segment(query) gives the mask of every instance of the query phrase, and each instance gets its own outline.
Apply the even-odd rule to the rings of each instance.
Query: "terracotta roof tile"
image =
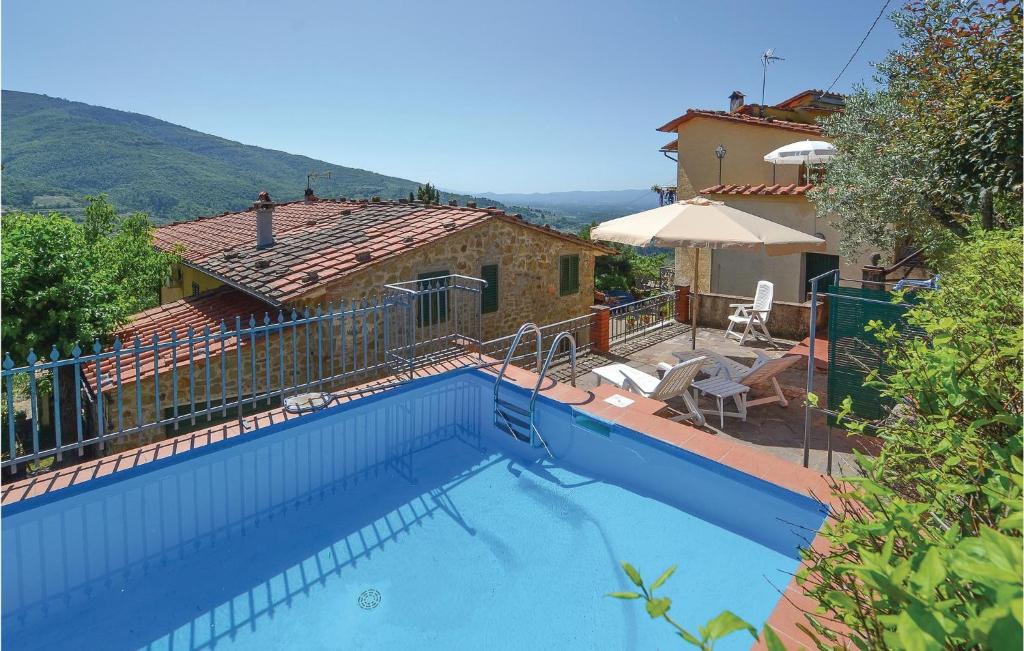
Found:
[[[256,240],[255,210],[242,211],[198,218],[194,220],[177,222],[155,229],[154,242],[159,248],[170,249],[175,245],[183,245],[185,258],[193,262],[200,262],[210,256],[222,253],[225,248],[243,247],[251,245]],[[354,201],[330,200],[321,200],[313,202],[300,201],[276,205],[274,216],[274,231],[276,236],[298,233],[307,230],[315,230],[327,220],[338,219],[348,211],[360,210],[367,205]]]
[[[225,323],[225,331],[235,331],[235,317],[241,318],[243,328],[249,327],[249,318],[255,318],[257,324],[262,324],[265,314],[276,322],[278,310],[263,301],[231,287],[221,287],[193,297],[183,298],[136,314],[131,322],[116,333],[126,351],[134,349],[136,338],[143,347],[152,345],[153,336],[158,335],[161,343],[169,343],[172,330],[179,341],[187,341],[189,327],[194,333],[193,357],[196,362],[205,359],[205,329],[209,328],[211,336],[221,332],[221,321]],[[111,357],[100,361],[104,392],[116,387],[118,365],[122,385],[152,376],[154,371],[152,350],[141,353],[137,368],[133,354],[127,353],[120,357]],[[236,339],[226,339],[222,349],[219,339],[213,339],[211,358],[236,349]],[[171,370],[175,358],[169,347],[159,352],[159,366],[161,373]],[[179,368],[186,364],[187,344],[179,344],[177,359]],[[88,365],[82,369],[87,381],[94,385],[95,365]],[[249,343],[243,339],[242,347]],[[115,350],[112,345],[105,350]]]
[[[770,185],[762,184],[758,185],[748,184],[721,184],[702,189],[699,194],[758,196],[803,196],[810,190],[814,188],[814,184],[799,185],[795,184],[784,185],[780,184]]]
[[[664,132],[674,132],[679,125],[693,119],[700,117],[723,120],[759,126],[784,129],[796,132],[815,134],[821,134],[822,130],[819,126],[811,124],[766,118],[724,111],[717,111],[697,109],[689,109],[684,115],[680,116],[660,127],[656,130]]]
[[[180,245],[187,263],[225,282],[262,297],[274,306],[299,298],[315,288],[337,280],[349,273],[493,219],[499,219],[608,253],[607,247],[547,228],[534,225],[499,210],[427,205],[420,203],[319,201],[311,203],[298,202],[276,205],[273,218],[275,241],[273,246],[257,249],[255,245],[255,213],[251,211],[224,214],[209,218],[170,225],[156,230],[156,245],[167,250]],[[363,261],[357,254],[368,254],[369,258]],[[316,272],[316,278],[307,278],[309,272]]]
[[[824,98],[838,100],[841,102],[845,101],[846,95],[824,91],[819,89],[808,89],[797,94],[775,105],[775,108],[784,109],[788,109],[796,105],[800,100],[809,95],[813,95],[816,100]]]

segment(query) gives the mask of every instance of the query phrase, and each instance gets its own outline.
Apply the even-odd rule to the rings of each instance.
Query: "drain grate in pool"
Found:
[[[371,610],[376,608],[381,602],[381,594],[377,589],[371,588],[361,592],[358,598],[358,603],[361,608],[365,610]]]

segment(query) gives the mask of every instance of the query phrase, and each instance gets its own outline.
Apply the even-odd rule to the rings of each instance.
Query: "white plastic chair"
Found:
[[[697,391],[715,396],[719,410],[708,412],[720,415],[720,422],[725,416],[738,417],[745,421],[748,407],[774,403],[786,408],[789,404],[777,379],[778,375],[799,361],[801,357],[794,355],[789,355],[779,358],[771,358],[760,350],[756,351],[756,359],[750,367],[713,351],[700,350],[676,352],[675,356],[682,360],[691,359],[698,355],[705,359],[703,370],[711,377],[692,383],[696,398]],[[746,391],[741,391],[740,386],[748,389],[759,384],[770,384],[774,393],[760,398],[748,399]],[[723,408],[723,399],[726,395],[735,399],[737,412],[725,412]]]
[[[767,328],[767,322],[771,313],[774,289],[773,283],[763,280],[758,282],[753,304],[730,304],[730,307],[735,308],[735,313],[728,317],[730,322],[725,336],[738,338],[741,345],[745,342],[748,336],[752,335],[756,338],[766,339],[770,344],[775,345],[774,340]],[[742,335],[736,333],[735,328],[740,325],[744,327]]]
[[[657,368],[665,372],[661,379],[623,364],[615,364],[593,369],[599,380],[605,380],[619,387],[642,396],[663,402],[676,397],[681,398],[689,411],[684,413],[670,406],[666,408],[675,414],[670,421],[688,420],[697,426],[704,426],[705,419],[695,400],[689,393],[692,383],[706,361],[706,357],[695,357],[672,366],[664,363],[659,363]]]

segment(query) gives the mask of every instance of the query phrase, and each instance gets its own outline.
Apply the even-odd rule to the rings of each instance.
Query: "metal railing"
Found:
[[[398,383],[413,378],[418,368],[474,352],[504,359],[515,335],[481,341],[480,297],[485,281],[465,276],[449,275],[387,285],[373,297],[298,311],[240,317],[217,326],[155,334],[147,338],[92,343],[91,353],[77,346],[64,359],[55,346],[45,358],[30,350],[19,365],[10,350],[5,353],[0,374],[0,466],[15,474],[27,468],[34,472],[66,461],[65,457],[103,451],[126,437],[139,437],[139,443],[229,422],[245,427],[245,417],[285,404],[286,399],[304,393],[334,392],[392,375]],[[575,342],[578,356],[591,349],[593,316],[588,314],[541,326],[540,351],[534,341],[524,341],[510,361],[528,368],[556,347],[551,363],[558,366],[570,360],[571,348],[557,335],[567,331]],[[670,292],[613,308],[611,318],[612,342],[638,336],[673,322],[675,294]]]
[[[251,413],[282,405],[286,398],[300,393],[333,391],[388,375],[413,376],[416,369],[444,357],[480,349],[479,295],[485,281],[459,276],[447,276],[386,286],[386,291],[373,297],[304,311],[235,319],[231,327],[223,321],[216,327],[153,335],[145,341],[137,337],[127,343],[116,337],[108,347],[96,340],[89,355],[78,346],[63,360],[55,345],[46,360],[29,350],[25,365],[17,366],[9,351],[5,354],[0,375],[3,410],[0,466],[14,473],[27,463],[34,471],[52,456],[58,465],[69,452],[81,457],[90,448],[99,451],[121,438],[152,433],[177,434],[229,420],[240,421]]]
[[[909,278],[912,273],[925,270],[926,259],[923,248],[916,248],[888,267],[868,265],[862,267],[862,278],[865,284],[878,285],[890,281],[890,275],[901,272],[903,274],[895,280],[904,280]]]
[[[542,350],[536,351],[536,345],[532,339],[522,339],[516,351],[521,351],[509,358],[512,364],[525,368],[533,367],[538,372],[541,360],[550,349],[560,332],[567,332],[572,335],[576,343],[577,353],[589,351],[591,346],[591,332],[593,316],[588,314],[540,326]],[[484,342],[481,347],[481,353],[499,359],[506,358],[516,335],[513,334]],[[567,345],[560,347],[554,357],[556,365],[563,363],[569,359],[569,349]]]
[[[405,308],[405,320],[400,328],[403,338],[391,339],[387,357],[397,373],[404,367],[412,371],[419,365],[441,361],[465,354],[467,350],[479,350],[482,343],[480,335],[482,323],[481,294],[487,283],[481,279],[453,274],[385,285],[389,301]]]
[[[612,345],[637,335],[644,334],[674,323],[676,295],[676,291],[669,291],[646,298],[613,307],[609,319],[609,338]]]

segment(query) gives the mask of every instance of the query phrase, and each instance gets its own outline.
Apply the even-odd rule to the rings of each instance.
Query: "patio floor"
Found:
[[[794,463],[803,464],[804,404],[806,380],[806,362],[799,362],[780,374],[778,380],[789,403],[786,408],[775,403],[751,407],[745,422],[737,418],[726,417],[724,428],[720,428],[718,414],[707,414],[707,423],[701,430],[763,450]],[[612,346],[611,352],[604,354],[590,352],[580,357],[577,363],[577,387],[591,389],[597,385],[598,379],[591,369],[608,364],[624,363],[655,376],[658,362],[675,363],[673,351],[691,351],[689,326],[675,324],[641,337]],[[755,350],[760,350],[772,357],[781,357],[797,343],[776,338],[777,345],[773,347],[759,341],[739,345],[738,340],[726,338],[723,330],[700,328],[697,337],[697,348],[710,350],[750,366],[756,358]],[[832,475],[857,474],[853,449],[872,455],[877,448],[877,438],[847,435],[842,429],[832,429]],[[827,471],[827,448],[828,428],[821,414],[812,415],[809,467],[823,473]],[[814,391],[825,401],[827,378],[825,370],[816,370]],[[562,382],[569,381],[569,367],[564,363],[550,374]],[[751,398],[765,395],[766,388],[756,387],[751,391]],[[702,399],[701,408],[714,409],[714,400]],[[669,400],[670,405],[686,411],[680,399]]]

